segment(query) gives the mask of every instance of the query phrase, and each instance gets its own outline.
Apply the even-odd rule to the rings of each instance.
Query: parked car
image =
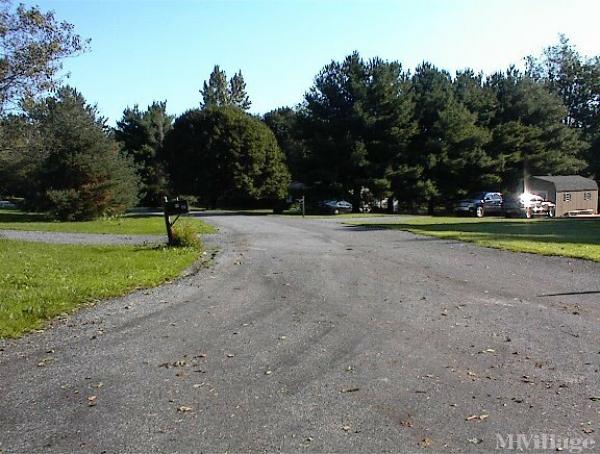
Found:
[[[541,216],[554,217],[556,212],[556,204],[550,201],[546,200],[542,197],[534,194],[525,193],[518,196],[509,197],[504,201],[503,206],[504,212],[506,217],[520,217],[531,218],[534,216]]]
[[[9,201],[4,200],[0,200],[0,208],[16,208],[17,206],[13,203]]]
[[[502,205],[503,201],[502,194],[498,192],[480,192],[471,195],[465,199],[458,201],[455,205],[454,211],[458,215],[472,215],[480,218],[486,215],[503,215],[503,210]]]
[[[319,210],[328,214],[352,213],[353,205],[346,201],[331,200],[321,201],[319,205]]]

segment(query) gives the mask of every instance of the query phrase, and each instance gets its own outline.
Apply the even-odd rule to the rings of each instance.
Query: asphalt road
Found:
[[[213,267],[159,288],[102,303],[19,340],[0,343],[0,449],[6,452],[366,452],[488,452],[496,449],[497,434],[551,434],[557,437],[597,438],[594,452],[600,451],[600,264],[576,260],[510,253],[398,232],[344,226],[334,222],[258,216],[219,216],[206,218],[223,229],[216,240],[222,249]]]

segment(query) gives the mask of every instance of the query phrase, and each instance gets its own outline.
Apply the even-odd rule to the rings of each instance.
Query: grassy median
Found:
[[[361,224],[353,221],[352,225],[371,228],[381,228],[402,230],[429,236],[470,242],[483,246],[514,251],[581,258],[600,262],[600,219],[536,219],[532,220],[520,219],[488,218],[479,219],[475,218],[440,217],[420,216],[418,217],[401,217],[389,222]]]
[[[16,230],[85,233],[118,234],[161,235],[165,234],[165,225],[163,216],[126,216],[83,222],[61,222],[49,220],[44,214],[28,213],[12,209],[0,209],[0,229]],[[200,234],[215,233],[215,228],[199,220],[186,216],[181,218],[192,224]]]
[[[27,331],[42,327],[45,321],[57,315],[70,312],[79,305],[96,299],[118,296],[139,288],[155,286],[177,276],[198,258],[200,251],[192,248],[60,245],[4,240],[0,240],[0,337],[15,337]]]

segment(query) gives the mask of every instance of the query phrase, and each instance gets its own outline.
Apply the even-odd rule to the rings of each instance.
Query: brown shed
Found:
[[[594,180],[580,176],[574,175],[566,176],[532,176],[527,179],[524,191],[542,196],[556,204],[556,216],[566,216],[570,214],[596,214],[598,210],[598,185]]]

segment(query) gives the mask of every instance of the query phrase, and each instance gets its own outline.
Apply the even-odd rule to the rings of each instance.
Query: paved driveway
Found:
[[[162,287],[99,304],[18,341],[0,342],[0,448],[7,452],[237,452],[241,451],[336,452],[479,452],[495,450],[498,436],[523,433],[597,438],[596,453],[600,448],[600,281],[600,265],[584,261],[510,253],[390,231],[349,227],[334,222],[258,216],[219,216],[206,218],[220,227],[220,253],[213,268]]]

